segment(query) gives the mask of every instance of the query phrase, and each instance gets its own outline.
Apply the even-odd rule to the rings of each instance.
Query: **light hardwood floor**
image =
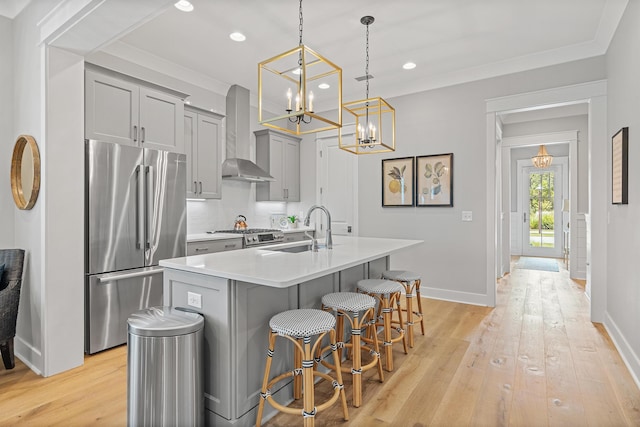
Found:
[[[562,264],[560,273],[516,269],[499,283],[497,305],[495,309],[424,299],[426,335],[417,334],[415,347],[406,356],[396,345],[394,356],[395,372],[385,372],[385,383],[378,383],[374,369],[364,373],[363,405],[359,408],[350,407],[350,422],[344,423],[339,404],[317,415],[315,425],[397,426],[640,426],[640,392],[603,327],[589,322],[588,303],[583,294],[584,285],[570,280]],[[40,378],[18,361],[13,371],[0,370],[0,425],[53,425],[76,426],[95,425],[126,426],[126,347],[120,347],[85,359],[85,366],[48,378]],[[302,425],[299,417],[279,413],[267,426]],[[350,403],[350,379],[346,375],[347,397]],[[328,389],[324,384],[318,384],[319,396]]]

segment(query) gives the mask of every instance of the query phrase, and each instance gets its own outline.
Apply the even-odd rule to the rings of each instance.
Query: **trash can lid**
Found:
[[[204,324],[204,320],[203,316],[197,313],[178,310],[173,307],[161,306],[146,309],[133,313],[128,319],[128,329],[129,333],[140,336],[159,337],[166,337],[190,334],[203,328]]]

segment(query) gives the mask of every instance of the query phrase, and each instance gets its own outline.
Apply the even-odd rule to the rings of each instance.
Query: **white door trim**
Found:
[[[496,275],[499,255],[496,251],[500,208],[497,204],[502,187],[502,180],[496,168],[497,149],[502,145],[497,138],[496,125],[500,112],[533,110],[547,106],[587,103],[589,118],[589,158],[607,158],[608,140],[606,122],[607,84],[606,80],[591,82],[490,99],[486,100],[486,185],[487,191],[486,210],[486,256],[487,268],[485,273],[487,305],[495,307],[496,295]],[[607,247],[606,235],[607,227],[606,221],[608,204],[606,183],[609,182],[606,168],[592,168],[589,159],[589,220],[591,224],[587,237],[587,290],[591,295],[591,320],[595,322],[604,322],[606,309]],[[591,260],[596,261],[593,266]]]

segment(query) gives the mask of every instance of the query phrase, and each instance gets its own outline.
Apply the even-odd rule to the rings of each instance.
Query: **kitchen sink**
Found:
[[[266,250],[273,251],[291,253],[299,253],[309,251],[311,250],[311,245],[299,245],[297,246],[293,246],[281,248],[268,249]]]

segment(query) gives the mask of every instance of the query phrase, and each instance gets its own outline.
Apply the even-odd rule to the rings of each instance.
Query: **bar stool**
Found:
[[[404,287],[406,302],[406,309],[402,309],[407,313],[407,322],[406,322],[409,341],[409,346],[413,348],[414,346],[414,318],[414,314],[421,323],[422,335],[425,335],[425,330],[420,291],[421,278],[420,274],[409,271],[395,270],[390,270],[382,272],[382,278],[395,281],[399,283]],[[415,289],[417,300],[418,310],[414,312],[412,302],[414,289]]]
[[[353,407],[359,407],[362,402],[362,372],[377,366],[380,383],[384,380],[376,331],[372,331],[373,339],[373,347],[371,348],[361,341],[361,332],[363,328],[373,329],[376,317],[375,309],[376,301],[373,297],[362,293],[346,292],[338,292],[324,295],[322,299],[323,308],[335,311],[337,316],[336,328],[338,340],[337,345],[339,349],[345,347],[351,349],[352,368],[341,366],[340,369],[344,372],[351,372],[353,381]],[[347,318],[351,326],[351,343],[344,343],[344,318]],[[362,349],[368,351],[373,357],[369,363],[362,365]],[[336,366],[322,359],[322,364],[336,371]],[[317,356],[326,351],[327,347],[317,352]],[[337,351],[341,357],[340,350]]]
[[[400,309],[400,298],[403,288],[398,282],[380,279],[365,279],[357,281],[357,289],[375,298],[379,301],[378,314],[378,321],[381,313],[382,315],[382,323],[376,321],[375,326],[383,326],[383,345],[385,348],[385,360],[386,370],[391,372],[393,368],[392,344],[402,340],[405,354],[408,354],[407,344],[405,339],[404,326]],[[398,307],[399,321],[399,326],[396,330],[399,335],[392,339],[392,307],[395,303]],[[370,339],[363,339],[370,343]]]
[[[348,420],[348,412],[340,366],[340,360],[337,350],[335,328],[336,320],[330,313],[315,309],[297,309],[279,313],[272,317],[269,322],[270,327],[268,352],[257,414],[256,426],[260,427],[265,401],[268,401],[277,410],[290,414],[302,414],[305,427],[313,427],[316,414],[334,404],[340,396],[342,403],[344,420]],[[293,342],[295,367],[293,371],[286,372],[269,380],[270,371],[277,335],[286,338]],[[275,401],[271,394],[271,388],[277,383],[289,377],[294,377],[294,398],[299,399],[302,393],[304,398],[302,411],[298,408],[290,408]],[[336,370],[336,381],[329,375],[315,370],[314,353],[328,331]],[[314,379],[317,376],[332,382],[334,393],[331,398],[316,407],[314,393]],[[296,377],[302,375],[302,390]],[[315,343],[311,345],[311,336],[317,336]]]

